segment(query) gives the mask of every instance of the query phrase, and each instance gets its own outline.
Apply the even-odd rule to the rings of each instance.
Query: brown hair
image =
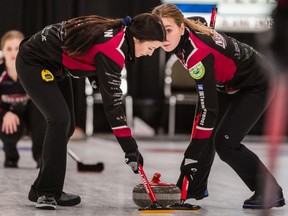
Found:
[[[182,13],[175,5],[171,4],[163,4],[158,6],[153,9],[152,14],[155,14],[161,17],[169,18],[173,19],[176,24],[176,25],[180,27],[183,22],[185,25],[186,26],[193,30],[209,36],[211,36],[214,34],[212,29],[204,25],[199,21],[191,20],[184,17]]]
[[[0,48],[3,49],[4,45],[7,40],[17,38],[21,40],[25,39],[24,38],[24,37],[23,33],[17,30],[9,30],[11,31],[7,31],[2,37],[1,40],[1,44]]]
[[[89,49],[93,44],[96,38],[104,32],[110,29],[116,28],[122,26],[127,26],[133,37],[134,37],[141,41],[161,41],[161,42],[166,40],[166,32],[163,25],[160,17],[149,13],[142,13],[129,20],[119,19],[112,19],[99,16],[95,15],[85,16],[74,18],[67,21],[63,28],[66,33],[63,48],[70,56],[84,55]]]

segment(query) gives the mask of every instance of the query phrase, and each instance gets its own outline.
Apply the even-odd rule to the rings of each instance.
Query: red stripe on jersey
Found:
[[[198,114],[197,114],[194,121],[192,131],[192,138],[196,135],[194,135],[196,132],[196,128],[198,124],[199,120],[200,122],[200,116],[202,115]]]
[[[214,130],[203,130],[196,128],[195,129],[193,132],[192,139],[206,139],[210,137],[213,131]]]
[[[131,137],[132,135],[130,128],[126,127],[128,128],[125,128],[113,129],[113,132],[116,137]]]
[[[119,65],[119,66],[123,68],[124,67],[125,57],[120,48],[124,40],[124,37],[125,33],[124,28],[110,40],[106,42],[98,44],[93,45],[87,52],[84,56],[79,57],[71,58],[64,52],[62,55],[62,61],[63,65],[69,69],[88,70],[96,70],[96,68],[94,60],[95,55],[100,52],[104,54]]]
[[[94,62],[90,61],[91,62],[85,62],[82,60],[88,60],[86,59],[70,58],[65,51],[62,55],[62,61],[63,65],[69,69],[89,70],[95,70],[96,68]]]
[[[227,57],[223,54],[215,49],[209,46],[202,41],[191,32],[190,33],[190,41],[195,50],[196,49],[197,49],[187,60],[188,69],[190,69],[196,64],[201,61],[207,56],[210,54],[213,54],[215,61],[214,66],[215,76],[217,81],[221,83],[225,83],[233,78],[237,68],[233,60]]]

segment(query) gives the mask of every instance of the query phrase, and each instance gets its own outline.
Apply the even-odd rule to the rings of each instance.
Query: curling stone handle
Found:
[[[156,172],[153,177],[151,181],[148,183],[152,186],[175,186],[175,184],[163,182],[162,183],[160,179],[161,175],[160,173]]]
[[[154,184],[160,183],[160,179],[161,175],[160,173],[155,173],[153,177],[151,183],[150,181],[150,185],[152,183],[156,183]]]

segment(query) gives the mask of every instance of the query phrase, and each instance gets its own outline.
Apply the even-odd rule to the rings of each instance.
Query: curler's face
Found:
[[[166,52],[170,52],[174,50],[178,45],[180,41],[181,37],[184,33],[185,28],[183,22],[180,27],[175,23],[174,19],[166,17],[163,17],[161,18],[164,25],[166,31],[166,35],[167,41],[164,42],[162,46],[162,47]]]
[[[157,41],[141,41],[135,38],[134,37],[135,49],[135,55],[137,58],[143,56],[152,56],[155,50],[161,46],[162,46],[163,42]]]
[[[19,45],[21,41],[19,38],[10,38],[12,39],[7,39],[4,43],[2,50],[4,59],[5,59],[5,64],[8,66],[16,65],[15,64],[15,62],[17,54],[19,49]]]

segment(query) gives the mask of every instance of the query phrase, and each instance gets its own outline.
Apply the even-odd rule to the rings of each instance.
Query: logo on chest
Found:
[[[193,79],[198,80],[202,78],[203,78],[203,77],[205,74],[205,68],[203,64],[201,63],[203,62],[200,62],[198,63],[192,67],[189,71],[190,74]]]

